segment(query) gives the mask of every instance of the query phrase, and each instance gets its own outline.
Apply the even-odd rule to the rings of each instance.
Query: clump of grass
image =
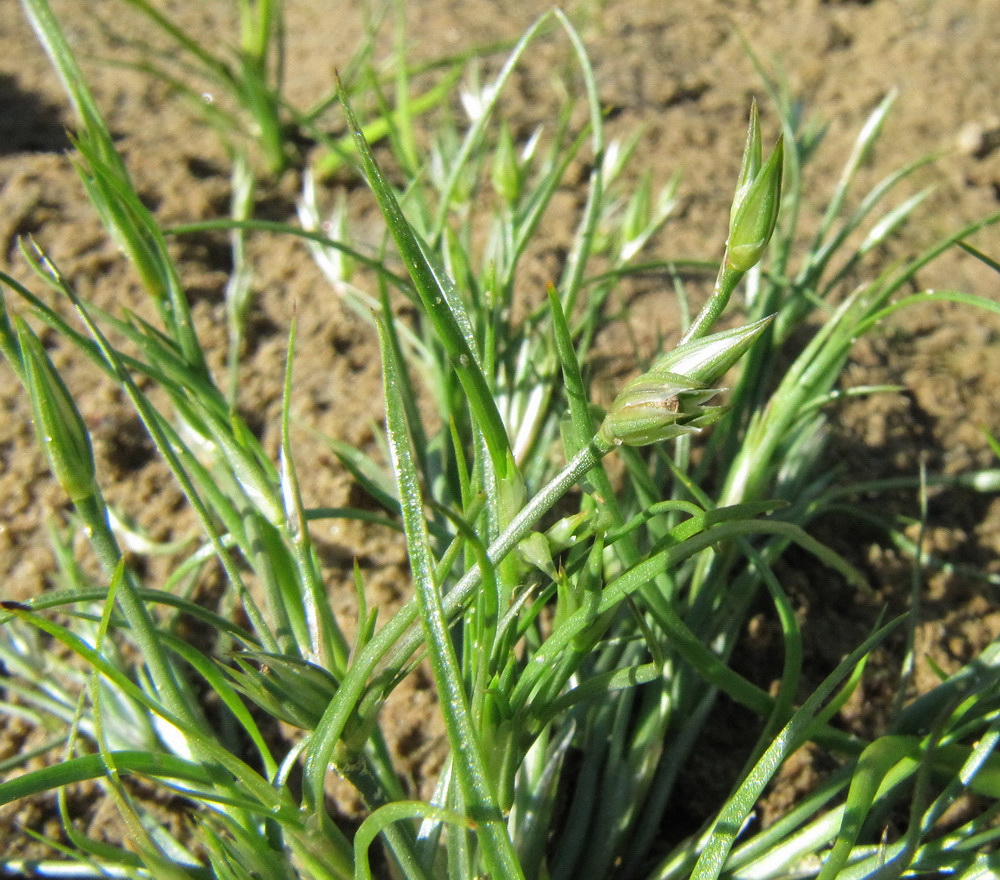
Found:
[[[371,5],[362,39],[349,60],[341,62],[342,84],[316,97],[310,107],[292,105],[285,91],[287,28],[282,0],[242,0],[220,14],[220,30],[210,42],[184,26],[182,16],[150,0],[116,0],[98,19],[116,51],[107,63],[140,71],[168,87],[192,109],[194,115],[212,127],[234,162],[257,168],[270,180],[304,164],[306,150],[314,148],[311,162],[315,172],[325,178],[343,166],[351,136],[332,135],[331,110],[336,109],[338,89],[365,96],[375,93],[385,115],[368,123],[365,134],[374,142],[386,136],[389,119],[410,120],[438,106],[450,91],[466,58],[441,59],[434,65],[448,73],[437,86],[420,94],[414,89],[392,95],[393,80],[409,82],[409,70],[377,70],[373,61],[376,40],[384,20],[395,12],[397,49],[404,43],[402,4]],[[38,8],[28,13],[44,29],[50,14]],[[148,27],[149,39],[134,37],[138,25]],[[397,51],[393,58],[403,63],[406,55]]]
[[[337,241],[311,229],[279,228],[303,237],[341,295],[371,313],[381,348],[386,407],[385,462],[335,443],[338,455],[379,510],[304,508],[288,430],[296,328],[290,327],[278,460],[273,462],[233,408],[239,382],[222,391],[208,368],[163,231],[139,198],[45,0],[24,0],[77,108],[79,168],[89,197],[139,273],[161,324],[103,312],[80,298],[44,252],[23,249],[41,281],[75,305],[76,326],[27,286],[0,275],[38,321],[74,345],[126,393],[200,521],[204,536],[166,584],[146,584],[128,563],[97,481],[87,428],[31,324],[2,305],[0,349],[30,395],[40,440],[105,573],[93,584],[70,553],[60,552],[62,587],[23,604],[5,602],[0,654],[7,671],[5,708],[51,731],[66,760],[0,783],[3,803],[93,779],[113,799],[131,836],[128,848],[85,838],[59,794],[65,834],[44,864],[0,861],[4,869],[162,877],[370,877],[370,846],[381,837],[394,875],[409,877],[896,877],[908,872],[982,873],[994,866],[1000,770],[996,759],[999,644],[898,713],[885,734],[867,743],[830,723],[863,675],[865,659],[902,621],[881,624],[801,702],[802,633],[773,565],[793,542],[859,588],[861,574],[805,531],[811,521],[850,491],[825,475],[823,414],[854,341],[915,297],[898,295],[926,261],[1000,217],[989,217],[845,295],[841,283],[852,267],[916,209],[911,199],[871,222],[904,168],[846,212],[847,194],[890,104],[880,105],[859,136],[819,232],[801,261],[794,258],[803,164],[815,146],[775,92],[784,132],[766,159],[754,110],[714,293],[675,346],[626,383],[606,413],[591,402],[586,358],[612,292],[669,214],[673,188],[654,197],[646,181],[629,194],[623,168],[631,149],[607,142],[588,56],[567,18],[554,12],[529,30],[493,81],[467,95],[468,125],[446,117],[427,151],[417,149],[410,117],[388,114],[381,122],[405,183],[389,185],[346,93],[340,93],[357,154],[407,273],[400,275],[350,242],[350,218],[334,219]],[[369,604],[358,572],[356,636],[348,641],[330,609],[310,524],[332,516],[363,519],[405,533],[414,597],[386,621]],[[748,709],[762,721],[741,777],[694,837],[664,843],[664,817],[720,692]],[[589,123],[581,134],[566,117],[520,146],[497,118],[503,89],[526,50],[554,22],[570,42],[583,83]],[[419,801],[401,783],[378,724],[381,705],[424,656],[429,661],[451,750],[431,800]],[[571,161],[588,158],[587,196],[560,276],[523,319],[512,310],[521,264]],[[767,830],[746,831],[755,802],[787,756],[808,741],[835,753],[842,768]],[[777,693],[765,692],[728,663],[752,603],[763,590],[775,608],[786,656]],[[129,791],[132,775],[152,780],[190,804],[191,836],[180,840]],[[180,585],[212,562],[220,565],[244,623],[190,601]],[[334,771],[357,786],[369,814],[353,833],[338,826],[325,798]],[[967,791],[984,799],[965,824],[941,830],[947,808]],[[810,343],[778,374],[790,335],[819,315]],[[303,730],[296,744],[277,746],[261,730],[273,718]],[[216,642],[196,647],[175,635],[184,616],[205,626]],[[742,327],[712,332],[742,283]],[[878,839],[887,813],[904,809],[910,820],[897,840]],[[279,227],[254,220],[243,207],[227,224],[246,233]],[[995,310],[996,304],[954,291],[920,294]],[[723,374],[736,367],[727,409],[711,404]],[[307,185],[301,215],[312,226],[323,212]],[[391,300],[402,295],[413,306],[413,322],[399,320]],[[625,474],[614,484],[602,462],[620,454]],[[37,651],[42,638],[64,645],[67,655]],[[714,423],[696,466],[690,447]],[[867,223],[869,234],[853,252],[844,243]]]

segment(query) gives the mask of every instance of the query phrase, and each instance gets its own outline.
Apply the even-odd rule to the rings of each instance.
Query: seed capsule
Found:
[[[35,428],[54,476],[74,503],[89,497],[96,491],[95,476],[95,464],[89,434],[73,399],[38,338],[22,320],[17,319],[17,334],[24,370],[24,381],[31,398]]]
[[[599,432],[605,441],[619,445],[639,446],[697,431],[718,419],[724,411],[724,407],[703,405],[723,389],[706,386],[718,380],[748,349],[768,325],[771,317],[746,326],[711,335],[680,346],[661,357],[650,370],[626,383],[609,410]]]

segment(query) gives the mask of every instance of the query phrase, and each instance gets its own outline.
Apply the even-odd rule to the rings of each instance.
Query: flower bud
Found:
[[[628,382],[616,398],[599,430],[600,437],[609,443],[639,446],[697,431],[721,417],[725,407],[703,405],[722,389],[711,387],[749,348],[773,318],[769,317],[748,325],[708,336],[679,346],[659,359],[650,370]]]
[[[758,174],[762,161],[762,147],[757,104],[755,98],[752,102],[746,142],[742,159],[741,167],[731,208],[730,223],[731,228],[739,207],[743,201],[753,181]]]
[[[24,372],[24,381],[31,399],[35,428],[53,474],[72,501],[79,502],[95,494],[95,463],[89,435],[82,418],[68,390],[47,355],[39,339],[22,320],[17,320],[17,332]]]
[[[773,232],[779,208],[783,165],[783,141],[780,137],[774,150],[766,162],[749,181],[743,181],[742,176],[749,167],[745,156],[743,170],[731,213],[731,218],[726,257],[727,266],[740,272],[746,272],[760,260]]]
[[[496,148],[491,176],[494,190],[508,205],[513,205],[518,199],[521,193],[523,185],[523,172],[519,165],[518,159],[512,137],[508,127],[504,125],[501,129]]]
[[[642,446],[688,433],[695,432],[721,415],[721,407],[707,407],[700,405],[721,390],[701,387],[686,377],[676,374],[650,372],[637,377],[626,384],[614,402],[600,429],[602,438],[617,445]]]
[[[654,373],[664,371],[680,374],[704,386],[717,382],[748,350],[773,319],[772,315],[747,325],[726,330],[690,341],[676,347],[659,358],[649,372]]]

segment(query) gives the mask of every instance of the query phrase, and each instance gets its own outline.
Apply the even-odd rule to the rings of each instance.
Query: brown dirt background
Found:
[[[913,253],[954,228],[1000,208],[1000,20],[993,0],[873,0],[866,2],[767,0],[579,2],[566,5],[590,50],[612,137],[643,131],[633,173],[650,172],[657,187],[681,170],[681,208],[649,251],[654,256],[719,257],[751,94],[760,97],[766,137],[775,134],[774,111],[737,35],[743,33],[766,64],[779,66],[806,113],[829,124],[826,140],[807,170],[806,226],[817,221],[860,124],[890,88],[900,94],[857,193],[899,166],[933,151],[944,154],[911,185],[937,188],[930,201],[879,259],[881,265]],[[857,479],[916,474],[922,460],[930,472],[956,473],[995,464],[981,431],[1000,433],[1000,319],[963,308],[932,305],[911,310],[859,346],[844,384],[900,383],[906,391],[844,405],[835,419],[835,454]],[[378,360],[372,333],[335,297],[300,244],[264,235],[251,238],[255,296],[239,399],[271,450],[275,449],[288,320],[296,310],[300,324],[293,409],[302,426],[295,437],[300,471],[308,475],[306,504],[343,504],[350,484],[311,430],[368,447],[381,414]],[[5,271],[28,280],[17,237],[34,235],[83,296],[106,308],[147,310],[133,275],[99,225],[73,170],[65,130],[74,122],[54,74],[14,0],[0,0],[0,245]],[[132,37],[146,32],[117,1],[52,0],[141,193],[163,225],[226,215],[229,193],[228,162],[217,138],[162,83],[106,62],[120,56],[101,20]],[[995,582],[1000,578],[1000,499],[943,490],[932,495],[928,548],[953,563],[993,575],[993,583],[962,574],[927,573],[918,633],[917,688],[934,682],[926,656],[951,671],[1000,634]],[[25,599],[49,587],[54,568],[44,524],[68,510],[35,445],[26,398],[7,367],[0,369],[0,568],[3,599]],[[800,609],[812,673],[817,680],[865,635],[880,607],[904,608],[911,564],[874,531],[834,522],[826,536],[868,572],[876,594],[858,601],[821,572],[788,566],[785,581]],[[125,401],[62,347],[52,355],[67,373],[97,440],[98,466],[111,501],[161,539],[191,533],[178,496]],[[360,4],[288,0],[287,97],[303,107],[330,92],[334,67],[345,65],[363,33]],[[519,36],[546,6],[533,2],[427,0],[406,4],[410,60],[418,63]],[[338,614],[351,619],[350,565],[359,557],[374,601],[391,604],[407,591],[402,548],[357,525],[318,533]],[[224,377],[226,240],[210,237],[176,243],[175,250],[212,363]],[[567,40],[554,31],[529,53],[501,109],[517,132],[552,119],[563,93],[550,74],[567,66]],[[394,745],[419,781],[433,770],[437,731],[426,726],[428,694],[416,686],[385,719]],[[876,733],[894,693],[899,657],[887,654],[845,712],[844,724]],[[948,286],[1000,299],[999,277],[966,256],[952,253],[919,275],[917,287]],[[637,294],[630,323],[641,348],[674,331],[677,310],[659,288]],[[233,33],[230,5],[174,1],[163,4],[210,44]],[[766,684],[773,670],[773,622],[763,609],[733,661]],[[693,767],[688,794],[726,790],[725,757],[740,765],[739,742],[720,740],[704,770]],[[258,216],[292,222],[301,180],[293,173],[258,192]],[[37,804],[0,813],[0,850],[25,844],[18,827],[52,830],[52,813]],[[331,204],[337,187],[349,192],[359,227],[380,234],[366,190],[342,174],[323,196]],[[771,795],[767,810],[780,810],[818,771],[798,758]],[[10,718],[0,731],[0,759],[28,746],[31,731]],[[918,515],[913,491],[878,499],[884,510]],[[555,253],[572,218],[555,214],[547,225],[549,253]],[[973,242],[995,258],[1000,254],[1000,232],[993,228]],[[99,809],[85,821],[92,833],[114,835]],[[535,286],[554,276],[550,264],[532,269]]]

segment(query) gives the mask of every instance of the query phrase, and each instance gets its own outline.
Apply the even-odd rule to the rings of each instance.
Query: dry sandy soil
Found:
[[[612,136],[643,132],[635,171],[648,170],[658,186],[681,170],[682,209],[650,251],[657,256],[718,257],[751,94],[761,96],[765,132],[775,133],[774,114],[739,36],[744,35],[762,60],[781,69],[805,113],[829,124],[826,140],[808,173],[807,218],[818,218],[859,125],[890,89],[899,89],[898,99],[860,187],[931,151],[943,154],[913,185],[937,188],[928,204],[880,259],[887,262],[913,253],[950,230],[1000,209],[1000,21],[994,0],[872,0],[865,2],[770,0],[581,0],[566,7],[590,49]],[[922,460],[932,472],[957,473],[994,464],[982,430],[1000,434],[1000,320],[966,309],[936,305],[912,310],[859,347],[844,380],[849,384],[899,383],[906,391],[844,406],[837,414],[835,453],[859,479],[915,474]],[[27,279],[17,237],[31,234],[49,252],[82,295],[107,308],[143,307],[135,277],[103,232],[73,170],[65,130],[74,123],[53,72],[14,0],[0,0],[0,260],[6,271]],[[380,417],[378,361],[372,334],[333,295],[299,244],[260,235],[251,243],[255,296],[239,402],[274,449],[286,333],[294,307],[301,323],[294,408],[302,424],[357,445],[371,442],[371,423]],[[118,0],[53,0],[141,194],[164,224],[222,216],[229,202],[228,162],[216,136],[158,81],[106,63],[119,52],[101,21],[131,35],[134,24]],[[1000,499],[951,491],[935,494],[930,511],[930,549],[948,560],[994,576],[994,583],[961,574],[928,573],[919,629],[917,686],[933,678],[924,656],[952,670],[1000,634],[995,582],[1000,573]],[[44,523],[67,509],[35,446],[26,398],[8,368],[0,366],[0,569],[3,599],[23,599],[46,589],[54,569]],[[93,425],[109,498],[162,539],[185,527],[178,494],[121,397],[59,349],[53,356],[72,376],[85,418]],[[902,607],[909,589],[909,562],[876,533],[833,524],[835,544],[868,572],[876,593],[862,602],[803,572],[786,572],[807,635],[811,668],[818,677],[865,635],[881,606]],[[516,0],[423,0],[407,3],[411,60],[425,61],[518,37],[545,6]],[[346,65],[363,32],[359,4],[288,0],[288,98],[305,106],[330,92],[334,67]],[[373,542],[363,529],[323,535],[333,602],[347,611],[351,560],[361,557],[375,599],[396,602],[405,587],[405,560],[398,546]],[[225,239],[179,243],[177,253],[202,336],[221,372],[224,361]],[[521,132],[551,117],[562,93],[548,79],[569,57],[565,39],[553,34],[530,52],[502,111]],[[310,473],[307,503],[340,504],[348,497],[349,482],[310,432],[296,438],[301,470]],[[949,286],[1000,299],[999,277],[965,255],[955,253],[918,275],[918,287]],[[428,697],[416,690],[388,723],[395,743],[406,743],[418,777],[435,735],[423,729]],[[899,661],[888,656],[847,711],[844,723],[869,732],[877,730]],[[638,298],[633,323],[641,345],[674,331],[675,311],[661,290]],[[209,43],[230,32],[229,4],[163,1]],[[259,192],[258,215],[292,222],[301,180],[294,171]],[[766,620],[756,620],[735,660],[766,682],[771,662]],[[52,831],[51,814],[38,805],[4,815],[0,849],[23,845],[17,824]],[[693,808],[697,792],[719,790],[718,762],[735,744],[720,740],[713,762],[687,780]],[[770,796],[773,810],[792,799],[814,770],[799,760]],[[361,223],[375,224],[364,188],[343,174],[330,188],[350,190]],[[29,731],[14,721],[0,729],[0,759],[24,747]],[[913,491],[879,499],[887,511],[917,515]],[[995,228],[975,239],[981,250],[1000,257],[1000,232]],[[553,253],[565,223],[552,222]]]

